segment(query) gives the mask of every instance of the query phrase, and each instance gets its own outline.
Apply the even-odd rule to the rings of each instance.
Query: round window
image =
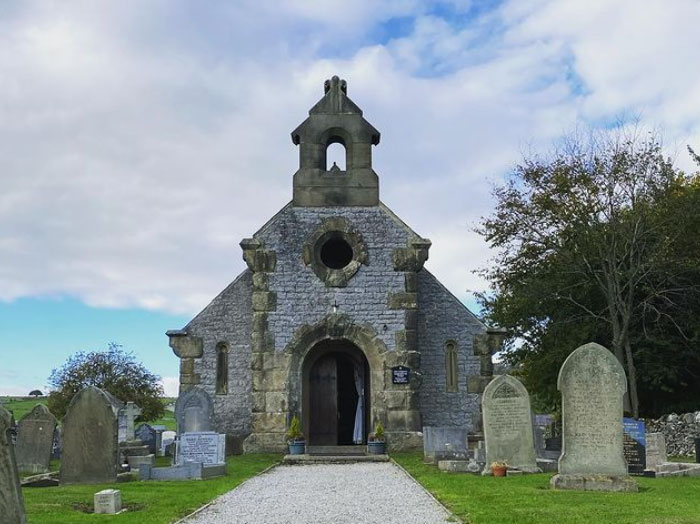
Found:
[[[329,268],[334,269],[343,269],[353,260],[353,249],[349,243],[344,238],[337,236],[333,236],[324,242],[320,250],[320,258],[322,263]]]

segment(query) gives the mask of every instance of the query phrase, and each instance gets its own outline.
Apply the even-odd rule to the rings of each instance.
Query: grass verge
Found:
[[[227,462],[227,476],[206,480],[160,482],[150,481],[113,484],[62,486],[47,488],[23,488],[28,524],[67,524],[94,523],[95,515],[83,512],[93,507],[93,494],[104,489],[112,488],[121,490],[123,504],[132,510],[114,517],[105,516],[110,521],[118,519],[119,524],[167,524],[185,516],[246,480],[279,461],[281,456],[273,454],[253,454],[228,457]]]
[[[700,524],[700,478],[636,478],[640,488],[639,493],[609,493],[558,491],[551,490],[549,486],[550,474],[525,475],[506,478],[482,477],[469,474],[447,473],[439,471],[436,466],[423,464],[421,453],[396,453],[391,456],[420,483],[457,516],[465,522],[473,524],[534,524],[558,522],[572,523],[621,524]]]

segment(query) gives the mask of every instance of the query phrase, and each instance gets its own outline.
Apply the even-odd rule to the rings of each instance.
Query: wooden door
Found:
[[[337,363],[334,356],[328,355],[318,360],[313,366],[310,373],[310,445],[337,445],[338,434],[337,385]]]

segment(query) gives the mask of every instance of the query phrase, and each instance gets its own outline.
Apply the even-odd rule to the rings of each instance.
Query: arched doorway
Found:
[[[305,359],[303,369],[303,426],[309,445],[316,446],[357,445],[365,444],[368,432],[370,391],[369,390],[369,365],[363,352],[354,344],[346,340],[324,340],[315,345]]]

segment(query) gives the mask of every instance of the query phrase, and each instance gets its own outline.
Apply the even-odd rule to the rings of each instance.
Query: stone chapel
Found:
[[[293,199],[248,239],[241,240],[242,255],[248,267],[183,328],[167,332],[173,352],[180,358],[180,393],[199,387],[212,398],[214,430],[227,434],[228,446],[238,452],[283,451],[286,447],[285,432],[292,415],[299,416],[308,445],[364,445],[378,420],[384,425],[390,450],[422,448],[422,426],[451,426],[467,428],[477,438],[481,429],[480,396],[492,376],[492,354],[500,348],[501,332],[489,329],[424,267],[432,243],[415,232],[379,200],[379,179],[372,166],[372,147],[379,144],[381,134],[363,116],[362,110],[347,96],[347,83],[335,76],[324,83],[324,96],[310,109],[308,118],[291,133],[292,142],[299,147],[299,168],[293,176]],[[338,142],[346,149],[345,170],[326,164],[327,147]]]

